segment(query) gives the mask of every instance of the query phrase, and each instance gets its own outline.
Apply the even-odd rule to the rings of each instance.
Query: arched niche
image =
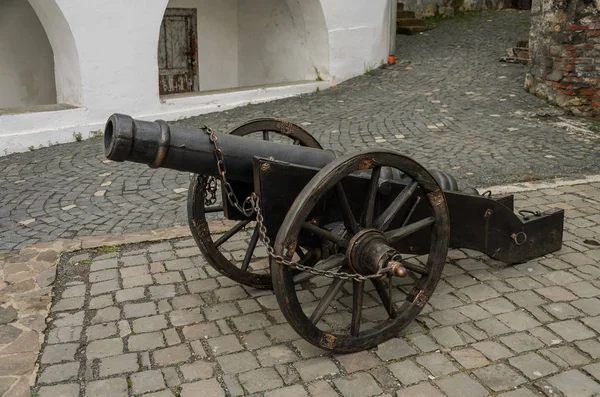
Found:
[[[159,90],[161,95],[208,91],[322,80],[329,79],[329,49],[328,32],[320,0],[169,0],[160,29],[158,44]]]
[[[45,31],[35,12],[27,0],[2,0],[0,4],[0,72],[0,108],[4,109],[53,104],[57,102],[56,88],[54,74],[54,58],[53,51]]]

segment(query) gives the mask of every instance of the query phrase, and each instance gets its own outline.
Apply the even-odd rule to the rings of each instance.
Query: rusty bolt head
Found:
[[[407,269],[400,263],[395,261],[391,261],[387,264],[392,267],[392,275],[396,276],[397,277],[405,277],[407,274]]]

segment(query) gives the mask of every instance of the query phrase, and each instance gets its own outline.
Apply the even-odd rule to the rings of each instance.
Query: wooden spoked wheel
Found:
[[[271,259],[271,271],[275,293],[282,312],[295,331],[315,346],[338,353],[354,352],[370,348],[394,336],[416,318],[433,292],[442,274],[449,245],[449,215],[444,195],[435,179],[425,169],[412,159],[392,151],[374,150],[341,157],[322,169],[301,192],[287,214],[274,244],[275,254],[289,261],[294,253],[296,242],[302,240],[301,234],[321,237],[323,242],[336,247],[331,255],[316,262],[314,268],[365,276],[374,274],[391,263],[402,264],[395,276],[364,280],[333,278],[300,273]],[[392,246],[400,246],[401,241],[417,232],[430,234],[429,252],[425,257],[405,258]],[[408,184],[397,187],[397,192],[383,201],[378,186],[381,170],[385,166],[397,169],[410,177]],[[331,219],[326,225],[316,222],[324,205],[326,214],[336,207],[343,232],[331,227]],[[365,188],[358,192],[343,188],[359,173],[364,174],[363,184]],[[420,220],[411,222],[410,218],[417,205],[421,214],[428,213]],[[356,203],[358,197],[362,197],[362,202]]]
[[[204,197],[206,176],[200,175],[193,175],[188,192],[188,220],[192,234],[205,258],[214,269],[238,283],[257,288],[272,288],[271,278],[269,274],[269,264],[265,249],[256,250],[260,244],[258,231],[254,221],[225,221],[222,214],[223,210],[222,196],[219,191],[216,196],[218,201],[213,205],[206,207]],[[271,118],[262,118],[253,120],[231,130],[227,133],[234,135],[257,139],[270,140],[297,145],[322,149],[318,141],[302,128],[286,120]],[[216,225],[222,233],[214,234]],[[246,197],[239,197],[240,203]]]

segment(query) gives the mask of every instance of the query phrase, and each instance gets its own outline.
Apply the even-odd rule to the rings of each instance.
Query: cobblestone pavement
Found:
[[[569,120],[556,117],[557,110],[522,90],[526,66],[499,62],[509,48],[528,36],[529,12],[503,11],[449,20],[423,35],[398,37],[398,65],[375,70],[331,89],[305,96],[249,106],[181,121],[184,125],[199,126],[205,123],[220,132],[256,117],[275,116],[289,119],[302,125],[317,137],[325,147],[346,151],[374,147],[394,148],[412,156],[429,168],[450,171],[465,185],[484,186],[508,182],[599,173],[598,136],[583,129],[568,127]],[[153,230],[186,223],[184,199],[188,181],[188,175],[165,170],[154,170],[142,165],[106,163],[100,139],[78,142],[0,158],[0,253],[12,251],[33,243],[77,236],[131,233],[142,230]],[[373,65],[365,65],[366,71]]]
[[[44,397],[204,396],[327,397],[416,396],[481,397],[485,396],[530,397],[539,395],[572,397],[600,395],[600,247],[600,182],[525,192],[516,195],[516,209],[558,207],[567,209],[563,250],[517,266],[506,266],[470,250],[452,250],[437,290],[417,321],[403,333],[371,350],[348,355],[333,355],[313,347],[298,336],[286,323],[271,292],[243,287],[216,273],[203,259],[191,238],[180,238],[159,242],[76,252],[63,256],[59,266],[34,392]],[[322,321],[333,328],[348,314],[349,295],[343,288]],[[316,278],[303,287],[302,300],[310,307],[324,292],[323,280]],[[376,294],[369,292],[362,315],[372,322],[383,312]],[[239,258],[240,240],[229,240],[229,254]],[[257,250],[257,261],[263,261],[264,251]],[[402,296],[401,284],[393,295]]]

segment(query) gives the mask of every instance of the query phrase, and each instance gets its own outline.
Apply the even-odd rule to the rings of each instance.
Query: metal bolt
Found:
[[[388,261],[388,266],[391,266],[392,270],[391,269],[392,275],[399,277],[405,277],[407,274],[407,270],[400,262],[394,261],[390,261],[389,263]]]

